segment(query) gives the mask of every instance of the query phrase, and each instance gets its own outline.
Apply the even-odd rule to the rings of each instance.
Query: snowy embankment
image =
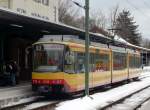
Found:
[[[145,71],[142,73],[141,74],[141,81],[134,82],[127,84],[124,85],[107,91],[106,92],[102,92],[94,94],[90,96],[92,98],[86,97],[80,98],[69,101],[63,102],[58,105],[57,106],[56,110],[98,110],[110,104],[111,103],[116,101],[122,98],[123,97],[125,97],[141,89],[141,88],[145,88],[146,86],[150,85],[150,67],[145,67]]]

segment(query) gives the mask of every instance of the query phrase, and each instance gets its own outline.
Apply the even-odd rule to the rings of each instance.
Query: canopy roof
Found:
[[[0,33],[1,35],[16,36],[23,37],[29,39],[36,40],[43,36],[44,35],[48,34],[51,35],[76,35],[80,36],[81,39],[85,39],[85,31],[81,29],[69,26],[61,23],[57,23],[44,20],[39,18],[26,16],[10,10],[9,9],[1,8],[0,9]],[[105,44],[109,44],[126,47],[134,48],[147,51],[150,51],[150,49],[148,49],[137,46],[130,44],[130,45],[119,41],[113,40],[112,39],[101,34],[94,33],[90,33],[90,37],[91,41],[100,42]]]

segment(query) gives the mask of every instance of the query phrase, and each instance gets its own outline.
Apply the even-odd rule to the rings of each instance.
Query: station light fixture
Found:
[[[23,28],[23,26],[22,25],[14,24],[10,24],[10,26],[19,28]]]
[[[81,4],[75,1],[71,0],[74,4],[81,8],[85,9],[86,7],[81,5]]]
[[[50,32],[46,30],[41,30],[41,32],[49,34]]]

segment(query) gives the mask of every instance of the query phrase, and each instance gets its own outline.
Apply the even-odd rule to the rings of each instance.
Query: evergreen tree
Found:
[[[141,35],[138,31],[138,24],[137,26],[135,21],[134,23],[134,18],[132,17],[131,16],[130,12],[125,10],[121,11],[123,12],[120,12],[116,21],[116,26],[114,27],[118,30],[114,31],[116,32],[114,33],[118,35],[130,43],[136,45],[140,45],[141,37]]]

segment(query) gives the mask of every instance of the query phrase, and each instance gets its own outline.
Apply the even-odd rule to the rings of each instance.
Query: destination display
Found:
[[[44,44],[42,45],[36,45],[35,48],[36,51],[49,50],[63,50],[64,49],[64,45],[54,44]]]

